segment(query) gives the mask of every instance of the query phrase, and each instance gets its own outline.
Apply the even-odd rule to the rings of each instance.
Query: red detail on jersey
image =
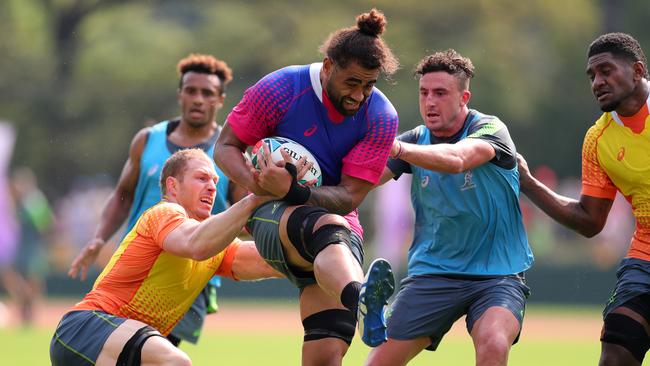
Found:
[[[636,134],[642,133],[645,128],[646,124],[646,118],[650,113],[648,109],[648,105],[644,104],[642,108],[632,116],[625,117],[619,114],[618,116],[625,126],[629,128]]]
[[[317,126],[318,125],[314,124],[310,128],[304,131],[304,136],[307,137],[311,136],[312,135],[316,132],[317,128]]]
[[[322,97],[322,101],[328,113],[328,117],[330,120],[336,124],[344,122],[345,116],[338,112],[329,98],[325,90],[323,88]]]

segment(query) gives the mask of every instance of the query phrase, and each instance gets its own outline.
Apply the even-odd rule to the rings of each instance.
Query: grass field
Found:
[[[296,365],[300,364],[301,331],[294,312],[295,304],[264,304],[256,303],[222,303],[222,314],[210,317],[199,345],[184,344],[182,348],[188,353],[196,365]],[[568,366],[596,365],[599,354],[598,332],[600,321],[598,308],[532,306],[528,308],[521,342],[512,349],[509,365],[535,366],[540,365]],[[50,339],[59,317],[58,313],[65,311],[66,307],[59,303],[49,307],[37,327],[28,330],[14,327],[0,329],[0,365],[49,365],[48,351]],[[459,321],[443,341],[438,351],[421,353],[410,365],[474,365],[472,343],[464,328],[464,322]],[[344,365],[361,365],[369,351],[357,337],[344,361]],[[266,318],[270,324],[265,328],[263,323]]]

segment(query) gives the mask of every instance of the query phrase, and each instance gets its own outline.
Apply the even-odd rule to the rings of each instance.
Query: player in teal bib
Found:
[[[133,202],[127,223],[127,228],[125,232],[129,232],[143,212],[159,202],[161,198],[160,194],[159,179],[163,164],[174,152],[188,147],[179,146],[168,140],[168,135],[180,124],[179,120],[163,121],[151,127],[148,136],[140,161],[140,169]],[[219,177],[216,196],[212,212],[215,214],[226,210],[229,187],[229,179],[215,164],[215,168]],[[222,127],[217,127],[217,131],[209,140],[191,147],[199,148],[205,151],[208,156],[214,156],[214,144]]]
[[[481,139],[490,143],[499,154],[494,161],[460,173],[453,174],[438,172],[396,160],[390,162],[389,166],[396,176],[406,173],[413,173],[411,193],[416,218],[413,243],[408,253],[408,275],[444,274],[485,276],[506,275],[522,272],[528,269],[534,260],[527,240],[519,206],[519,187],[514,146],[508,135],[506,126],[496,117],[484,115],[471,109],[463,127],[452,139],[437,138],[423,125],[400,136],[401,141],[424,145],[443,143],[455,143],[467,138]]]
[[[466,314],[466,324],[476,349],[476,365],[506,365],[511,345],[518,340],[529,290],[524,281],[524,272],[533,264],[533,256],[526,237],[519,205],[519,184],[515,146],[504,123],[497,118],[469,109],[469,80],[473,75],[473,64],[452,49],[425,57],[415,69],[419,78],[419,106],[424,124],[399,136],[394,142],[390,159],[382,177],[383,183],[404,173],[412,174],[411,198],[415,213],[414,239],[408,254],[408,273],[393,303],[387,325],[388,341],[370,352],[366,365],[404,365],[424,349],[435,350],[455,321]]]

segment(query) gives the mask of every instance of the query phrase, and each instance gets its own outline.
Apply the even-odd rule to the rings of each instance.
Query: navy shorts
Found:
[[[304,272],[290,266],[286,261],[279,233],[279,221],[285,211],[290,205],[282,201],[271,201],[258,207],[252,215],[247,224],[247,228],[253,237],[257,248],[260,254],[270,266],[282,273],[295,285],[301,289],[309,285],[316,284],[316,281],[313,272]],[[361,266],[363,262],[363,245],[361,237],[354,232],[351,232],[351,250],[353,255]]]
[[[650,262],[635,258],[624,258],[621,262],[617,270],[617,283],[612,293],[605,306],[603,313],[603,318],[613,310],[623,305],[630,300],[641,295],[650,293]]]
[[[119,317],[97,310],[79,310],[69,312],[65,314],[56,329],[50,345],[50,358],[52,366],[79,366],[94,365],[106,341],[113,331],[127,319]]]
[[[474,324],[489,307],[497,306],[508,308],[522,325],[523,321],[526,300],[530,293],[522,275],[514,275],[485,278],[471,277],[457,277],[438,275],[423,275],[419,276],[408,277],[402,281],[400,289],[388,313],[387,330],[388,337],[398,340],[408,340],[428,336],[431,340],[431,345],[426,348],[430,350],[435,350],[444,336],[450,329],[454,322],[464,315],[467,315],[466,322],[467,329],[470,333]]]

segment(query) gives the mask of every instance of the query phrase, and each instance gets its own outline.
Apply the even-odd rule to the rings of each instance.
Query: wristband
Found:
[[[281,199],[287,202],[292,205],[301,205],[307,202],[311,194],[310,188],[302,185],[297,182],[297,169],[295,165],[291,163],[286,163],[284,168],[288,171],[292,178],[292,180],[290,188],[286,195]]]

